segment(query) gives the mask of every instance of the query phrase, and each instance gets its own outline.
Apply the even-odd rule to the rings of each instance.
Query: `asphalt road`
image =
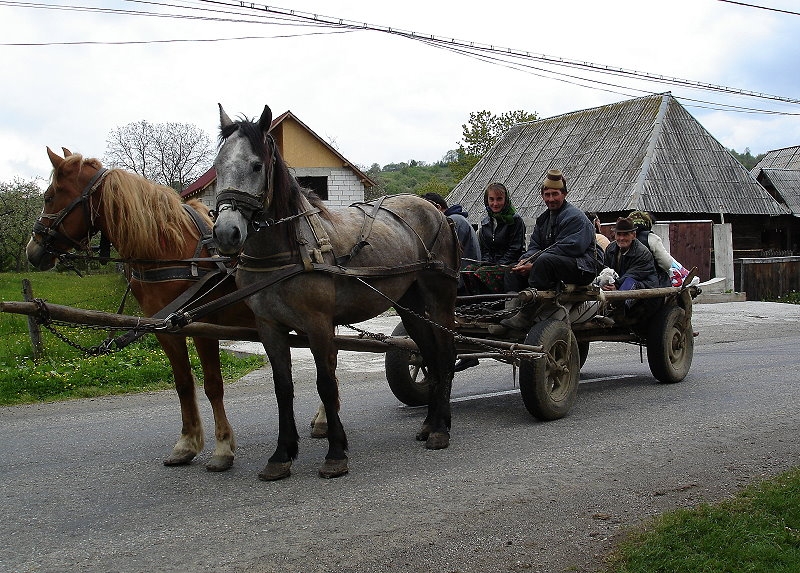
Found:
[[[259,482],[256,476],[273,450],[277,427],[270,375],[263,369],[228,387],[226,404],[239,443],[234,468],[223,474],[208,473],[203,466],[211,447],[192,465],[170,469],[161,464],[180,431],[177,398],[168,392],[0,409],[0,494],[2,501],[0,571],[382,572],[584,571],[596,568],[622,532],[665,510],[720,499],[751,483],[794,466],[800,458],[796,348],[800,342],[800,307],[767,303],[730,303],[695,306],[696,346],[694,364],[687,379],[677,385],[657,385],[634,345],[593,342],[574,410],[562,420],[542,424],[529,417],[514,386],[511,367],[490,361],[457,375],[453,392],[453,429],[450,449],[430,452],[413,439],[425,412],[401,406],[390,393],[375,355],[341,359],[342,416],[350,442],[350,475],[334,480],[321,480],[315,473],[326,452],[325,442],[304,438],[291,478],[277,483]],[[297,418],[303,434],[317,404],[311,373],[300,357],[295,365]],[[210,408],[201,400],[209,438],[212,426]]]

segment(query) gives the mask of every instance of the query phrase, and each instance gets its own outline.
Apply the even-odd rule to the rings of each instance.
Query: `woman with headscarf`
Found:
[[[470,294],[497,293],[504,292],[503,278],[506,267],[517,263],[525,248],[526,231],[524,222],[514,209],[507,188],[502,183],[494,182],[488,185],[484,193],[484,202],[487,214],[482,220],[478,235],[482,262],[478,265],[471,265],[467,267],[464,277],[467,290]]]

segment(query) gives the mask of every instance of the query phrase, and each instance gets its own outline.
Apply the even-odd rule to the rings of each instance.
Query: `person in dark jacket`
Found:
[[[580,285],[589,284],[595,276],[599,265],[595,248],[595,228],[585,214],[566,200],[567,192],[566,181],[560,170],[549,170],[541,187],[541,195],[548,208],[537,220],[529,241],[528,249],[507,275],[507,291],[520,290],[528,285],[540,290],[553,289],[561,282]]]
[[[595,277],[600,265],[599,255],[596,246],[594,226],[584,213],[566,200],[568,191],[565,178],[560,170],[548,170],[539,191],[548,209],[537,218],[529,243],[528,249],[516,264],[505,275],[505,291],[510,292],[521,290],[527,286],[539,290],[554,290],[562,282],[567,284],[588,285]],[[502,328],[527,332],[544,306],[527,305],[513,316],[499,322]]]
[[[646,288],[655,288],[660,286],[659,277],[656,270],[655,258],[649,248],[636,239],[636,228],[631,218],[618,218],[615,230],[615,241],[606,249],[604,263],[606,267],[614,269],[619,277],[612,283],[603,285],[602,289],[607,291],[620,290],[630,290]]]
[[[506,187],[502,183],[494,182],[488,185],[484,193],[484,202],[487,214],[482,220],[478,233],[481,256],[481,264],[468,266],[464,276],[467,290],[470,294],[497,293],[503,292],[503,279],[506,266],[515,264],[524,250],[525,238],[525,223],[516,212]]]
[[[481,253],[477,233],[467,219],[468,214],[461,205],[457,204],[448,207],[446,200],[440,194],[433,192],[428,192],[423,197],[435,206],[446,216],[452,220],[461,250],[461,269],[462,271],[469,265],[481,261]],[[463,276],[459,275],[458,287],[460,292],[464,292],[464,283]]]

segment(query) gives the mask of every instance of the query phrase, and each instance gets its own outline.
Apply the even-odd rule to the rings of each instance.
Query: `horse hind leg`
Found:
[[[450,397],[456,351],[453,336],[454,309],[456,292],[454,284],[447,283],[431,288],[424,288],[418,281],[400,300],[401,305],[422,316],[427,311],[427,319],[439,326],[431,324],[411,313],[398,310],[406,330],[419,348],[428,369],[428,378],[430,383],[428,412],[420,430],[416,435],[417,440],[426,442],[426,449],[443,449],[449,447],[451,422]],[[428,301],[427,308],[423,301]]]
[[[320,403],[317,411],[312,419],[310,426],[311,430],[310,434],[312,438],[327,438],[328,428],[327,416],[325,412],[324,404]]]
[[[165,466],[175,466],[188,464],[201,452],[204,446],[204,434],[195,393],[195,383],[190,366],[185,338],[163,335],[158,338],[172,368],[176,391],[179,398],[182,422],[181,434],[170,455],[162,461]]]
[[[202,365],[204,378],[203,382],[205,393],[211,405],[215,424],[215,447],[211,458],[206,465],[206,470],[216,472],[225,471],[231,468],[233,464],[236,445],[234,433],[227,417],[224,405],[224,386],[221,372],[218,341],[213,339],[194,338],[194,342]]]

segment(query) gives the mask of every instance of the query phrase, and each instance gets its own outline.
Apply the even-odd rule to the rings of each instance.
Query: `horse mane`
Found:
[[[198,232],[190,217],[183,208],[180,196],[174,189],[153,182],[137,174],[117,168],[108,170],[103,183],[103,190],[100,207],[105,218],[111,239],[121,258],[160,259],[171,256],[178,256],[185,246],[187,237],[199,237]],[[80,167],[87,164],[99,170],[103,165],[96,159],[85,159],[79,154],[73,154],[65,158],[65,162],[79,162]],[[166,248],[175,255],[166,255]],[[208,211],[200,210],[204,215]]]

